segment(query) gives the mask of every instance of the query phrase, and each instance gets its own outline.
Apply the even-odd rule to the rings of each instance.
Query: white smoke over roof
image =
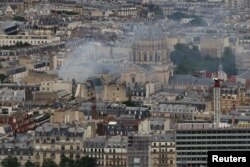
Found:
[[[87,80],[90,77],[94,76],[99,73],[117,73],[119,70],[119,65],[110,63],[103,63],[101,60],[111,56],[110,55],[102,52],[100,46],[97,45],[97,43],[92,42],[83,45],[73,51],[71,55],[66,59],[62,67],[60,68],[59,73],[59,77],[70,81],[74,79],[78,82],[83,82]]]

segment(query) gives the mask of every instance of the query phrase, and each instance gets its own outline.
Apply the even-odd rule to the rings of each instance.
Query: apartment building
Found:
[[[103,167],[105,165],[104,156],[104,151],[106,140],[107,140],[105,136],[97,136],[92,138],[86,139],[83,143],[83,155],[86,156],[87,156],[98,159],[97,160],[97,164],[99,167]]]
[[[225,7],[231,9],[241,9],[245,8],[250,7],[250,0],[225,0]]]
[[[176,161],[177,167],[190,166],[194,167],[207,166],[207,151],[249,151],[250,147],[250,128],[243,128],[231,127],[226,124],[220,124],[219,128],[215,128],[214,124],[210,123],[202,122],[181,122],[183,123],[178,123],[175,137],[176,143]]]
[[[83,157],[83,143],[84,139],[88,138],[93,137],[92,134],[91,130],[93,130],[87,125],[79,125],[77,126],[73,124],[69,125],[70,124],[59,124],[47,123],[39,127],[35,130],[34,143],[33,142],[34,148],[34,161],[39,164],[43,164],[41,163],[46,159],[51,158],[57,163],[59,163],[62,157],[65,156],[73,159],[77,159]]]
[[[127,144],[127,140],[128,142],[127,136],[121,136],[117,135],[119,136],[115,136],[108,138],[106,144],[105,142],[104,155],[105,153],[104,159],[105,163],[105,167],[111,167],[116,166],[123,167],[127,167],[128,160]]]
[[[33,155],[32,140],[33,140],[31,135],[29,134],[17,134],[13,141],[11,141],[11,138],[13,138],[13,136],[8,137],[4,137],[2,136],[0,140],[1,140],[0,149],[0,160],[2,163],[2,159],[3,160],[9,156],[15,156],[18,160],[19,161],[21,166],[25,166],[24,165],[28,160],[31,161],[33,160]]]
[[[16,45],[18,42],[27,43],[31,45],[38,45],[47,44],[55,42],[60,41],[60,37],[54,37],[47,35],[10,35],[0,35],[0,46],[9,46]]]
[[[243,102],[244,99],[243,94],[244,96],[243,90],[242,90],[238,87],[226,87],[221,89],[221,100],[220,98],[221,104],[221,110],[223,113],[227,113],[235,109],[236,106],[240,106]]]
[[[9,67],[0,69],[0,74],[2,74],[9,77],[9,79],[13,82],[20,82],[21,80],[27,76],[27,72],[26,67],[22,66],[18,66],[14,67],[13,65],[13,67]]]
[[[150,152],[151,158],[150,156],[151,162],[151,167],[174,167],[176,166],[175,147],[175,140],[174,133],[165,133],[167,134],[156,135],[152,136],[152,139]]]

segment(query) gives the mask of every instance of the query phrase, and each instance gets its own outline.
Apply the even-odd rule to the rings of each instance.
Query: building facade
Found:
[[[179,123],[176,132],[176,159],[177,167],[190,166],[194,167],[207,166],[207,151],[248,151],[250,148],[250,128],[235,128],[225,127],[221,126],[220,128],[214,128],[212,123]]]
[[[47,36],[43,35],[44,36],[32,35],[10,35],[12,36],[6,35],[0,35],[0,46],[10,46],[15,45],[19,42],[22,42],[23,44],[27,43],[31,45],[39,45],[46,44],[58,41],[60,41],[60,38],[58,37]]]

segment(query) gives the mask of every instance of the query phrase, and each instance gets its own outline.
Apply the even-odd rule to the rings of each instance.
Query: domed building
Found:
[[[147,64],[151,65],[160,64],[160,65],[164,63],[165,64],[169,61],[170,61],[169,55],[167,47],[167,42],[165,37],[163,33],[160,28],[152,25],[147,25],[149,26],[144,26],[138,29],[135,33],[135,40],[132,46],[132,52],[131,61],[135,63],[136,64]]]
[[[143,25],[143,26],[138,28],[138,29],[135,33],[135,39],[132,45],[131,50],[132,48],[132,53],[130,57],[130,62],[127,66],[123,72],[122,76],[122,80],[128,83],[144,83],[149,82],[168,83],[169,79],[173,74],[173,65],[170,59],[170,54],[167,46],[167,42],[166,38],[164,34],[160,28],[154,25]]]

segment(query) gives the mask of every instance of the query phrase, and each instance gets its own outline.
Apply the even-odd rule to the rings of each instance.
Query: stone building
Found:
[[[227,113],[235,109],[236,106],[240,106],[243,102],[244,99],[242,90],[240,88],[236,87],[225,87],[221,89],[221,112],[223,113]]]
[[[55,80],[57,77],[57,75],[55,74],[49,74],[45,72],[40,71],[36,71],[32,70],[30,71],[28,71],[28,73],[26,77],[22,80],[23,83],[30,84],[40,84],[42,82]]]
[[[78,124],[84,121],[84,116],[83,112],[82,112],[75,110],[57,110],[59,111],[55,111],[51,117],[51,122],[56,123],[78,123]]]
[[[105,167],[111,167],[116,166],[123,167],[127,167],[127,156],[128,158],[127,149],[127,137],[125,136],[115,136],[108,138],[106,143],[105,145],[104,152],[105,156],[104,157],[105,163]]]
[[[17,134],[15,138],[12,136],[7,137],[2,136],[0,140],[1,140],[0,149],[0,160],[1,162],[6,158],[13,155],[17,158],[20,163],[21,166],[25,166],[23,165],[28,161],[32,161],[33,159],[33,150],[32,146],[33,140],[32,136],[29,134]]]
[[[203,57],[207,56],[214,57],[221,57],[223,54],[225,47],[229,47],[230,45],[229,41],[229,37],[216,37],[206,36],[202,36],[200,40],[200,48],[201,56]]]
[[[175,167],[176,165],[175,146],[175,137],[173,133],[170,133],[166,134],[156,135],[152,137],[151,148],[150,152],[151,154],[151,158],[150,156],[151,162],[151,167],[166,167],[164,166],[171,167]]]
[[[95,137],[90,139],[86,139],[83,144],[83,155],[86,156],[92,157],[97,159],[97,165],[100,166],[104,166],[105,162],[104,161],[104,150],[105,146],[106,138],[105,136],[97,136]]]
[[[120,102],[125,101],[129,98],[126,95],[126,86],[123,82],[123,84],[117,83],[108,83],[104,84],[104,89],[103,100],[106,101],[115,101]]]
[[[46,159],[51,158],[57,163],[61,162],[60,161],[62,156],[65,156],[73,159],[77,159],[83,157],[83,141],[87,138],[93,137],[91,132],[91,128],[88,127],[90,126],[76,126],[72,124],[71,125],[46,123],[39,127],[35,130],[34,143],[34,162],[41,164]]]
[[[137,29],[135,33],[135,40],[132,45],[132,54],[130,57],[130,62],[132,63],[125,66],[122,72],[121,80],[131,84],[139,83],[154,82],[166,83],[173,74],[173,66],[170,57],[169,51],[167,45],[167,41],[162,31],[159,27],[152,25],[145,25]]]

